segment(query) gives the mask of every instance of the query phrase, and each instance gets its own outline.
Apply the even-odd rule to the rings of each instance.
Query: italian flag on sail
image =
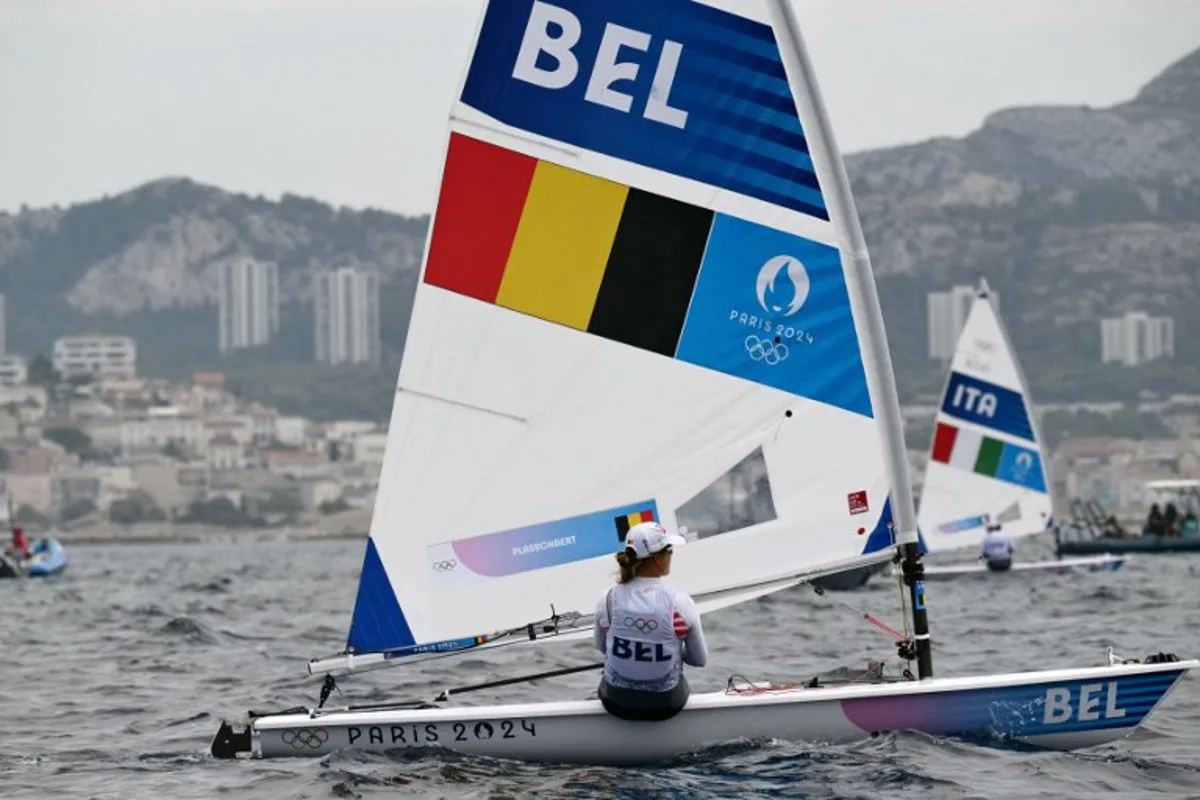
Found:
[[[1005,446],[1005,442],[985,436],[978,432],[962,429],[943,423],[937,423],[931,456],[932,460],[960,469],[990,477],[995,477],[999,469]]]

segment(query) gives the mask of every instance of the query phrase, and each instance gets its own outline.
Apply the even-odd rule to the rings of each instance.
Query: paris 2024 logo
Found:
[[[757,331],[746,337],[744,344],[750,358],[772,366],[786,360],[789,354],[789,345],[796,343],[813,343],[813,335],[790,319],[801,310],[809,296],[810,282],[807,271],[800,260],[790,255],[777,255],[764,263],[758,272],[755,288],[759,309],[748,312],[737,308],[731,310],[729,320]]]

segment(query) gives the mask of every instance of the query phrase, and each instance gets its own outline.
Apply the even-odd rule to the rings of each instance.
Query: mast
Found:
[[[803,90],[793,92],[810,146],[809,152],[816,165],[833,223],[838,231],[844,266],[856,279],[859,309],[863,311],[864,365],[872,397],[872,406],[881,426],[885,466],[891,489],[897,544],[902,554],[902,572],[910,590],[919,678],[932,678],[932,658],[916,518],[895,378],[869,255],[844,164],[837,147],[828,114],[816,81],[791,0],[770,0],[777,29],[787,34],[779,42],[781,56],[791,84]]]

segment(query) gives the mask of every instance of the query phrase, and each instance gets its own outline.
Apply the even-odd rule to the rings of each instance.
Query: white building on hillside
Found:
[[[98,379],[121,378],[132,378],[136,376],[137,353],[135,341],[132,337],[88,335],[61,337],[54,342],[52,354],[53,368],[65,379],[86,374]]]
[[[27,381],[27,367],[25,359],[19,355],[0,355],[0,385],[7,386],[21,386]]]
[[[952,358],[960,335],[976,296],[976,287],[959,285],[947,291],[929,293],[927,297],[928,319],[928,336],[929,358],[948,361]],[[993,290],[990,295],[994,304],[999,308],[999,294]]]
[[[1162,358],[1171,358],[1174,354],[1174,320],[1168,317],[1151,317],[1143,312],[1127,312],[1123,317],[1106,318],[1101,321],[1101,357],[1103,363],[1119,362],[1126,366],[1132,366]]]
[[[334,364],[343,363],[378,363],[380,359],[380,312],[379,277],[375,272],[347,267],[317,274],[314,281],[315,323],[315,357],[317,361]]]
[[[248,258],[239,258],[220,264],[219,327],[219,349],[223,354],[237,349],[256,347],[267,343],[279,327],[279,298],[277,265],[270,262],[261,262]]]

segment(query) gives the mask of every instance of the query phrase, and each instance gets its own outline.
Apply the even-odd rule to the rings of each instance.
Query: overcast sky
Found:
[[[0,0],[0,210],[75,202],[120,192],[162,176],[184,176],[229,189],[276,197],[285,190],[352,207],[372,206],[408,213],[429,211],[433,203],[447,113],[466,58],[482,0]],[[795,0],[841,147],[847,152],[972,131],[992,111],[1009,106],[1047,103],[1107,105],[1126,100],[1165,66],[1200,45],[1200,3],[1193,0]]]

